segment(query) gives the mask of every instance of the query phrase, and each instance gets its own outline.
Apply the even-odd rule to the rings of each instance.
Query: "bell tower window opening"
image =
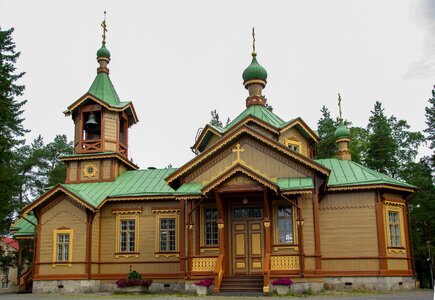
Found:
[[[119,125],[119,152],[126,157],[128,156],[127,149],[128,151],[128,119],[126,114],[122,113],[120,116]]]
[[[82,117],[83,122],[82,129],[83,129],[82,136],[83,140],[89,141],[94,140],[98,140],[100,139],[101,127],[101,112],[99,111],[92,111],[90,112],[84,112],[83,115],[83,119]]]

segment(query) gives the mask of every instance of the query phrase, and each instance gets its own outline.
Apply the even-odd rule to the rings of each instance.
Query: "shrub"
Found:
[[[279,278],[281,279],[277,279],[271,282],[273,286],[278,285],[283,285],[290,286],[294,283],[293,282],[291,279],[283,278]]]
[[[122,288],[132,286],[142,286],[147,288],[151,285],[152,281],[153,280],[147,279],[143,279],[141,274],[138,272],[134,270],[132,270],[132,266],[130,264],[130,271],[128,275],[128,278],[124,278],[120,279],[115,282],[118,288]]]
[[[195,282],[195,285],[200,286],[211,287],[209,286],[213,285],[213,280],[211,279],[204,279],[206,280],[201,280],[197,282]]]

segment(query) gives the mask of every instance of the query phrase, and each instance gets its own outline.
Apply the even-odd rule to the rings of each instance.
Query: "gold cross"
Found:
[[[338,98],[339,114],[339,120],[342,121],[342,113],[341,100],[341,96],[339,92],[338,94]]]
[[[104,11],[104,19],[102,23],[101,24],[101,25],[103,29],[103,36],[102,34],[103,40],[103,44],[105,44],[106,40],[107,25],[106,24],[106,11]]]
[[[244,152],[244,149],[239,145],[241,144],[237,144],[235,148],[231,150],[233,151],[232,152],[236,153],[237,157],[237,159],[235,160],[239,161],[241,160],[240,156],[241,152]]]
[[[255,40],[256,42],[255,37],[255,29],[253,26],[252,30],[253,44],[253,53],[257,53],[255,51]]]

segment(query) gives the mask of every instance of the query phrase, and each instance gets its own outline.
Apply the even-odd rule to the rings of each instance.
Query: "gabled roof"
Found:
[[[83,103],[89,100],[92,100],[110,110],[115,111],[125,111],[129,117],[129,123],[132,124],[139,122],[133,105],[131,101],[126,101],[122,102],[119,97],[112,83],[108,74],[104,72],[97,73],[97,75],[87,93],[80,98],[68,107],[67,111],[65,111],[65,114],[68,114],[75,110]]]
[[[263,134],[259,131],[246,124],[242,123],[232,129],[215,144],[188,162],[165,179],[171,185],[176,179],[196,166],[221,149],[225,145],[230,143],[242,135],[247,135],[266,144],[293,159],[312,169],[316,170],[325,175],[329,175],[330,170],[307,157],[290,149],[277,141]]]
[[[19,245],[17,241],[11,238],[7,237],[2,237],[2,241],[9,246],[16,250],[19,250]]]
[[[33,236],[35,232],[35,228],[34,224],[38,223],[36,217],[32,214],[28,214],[24,217],[26,218],[22,218],[18,219],[14,224],[13,223],[10,229],[13,234],[14,238],[20,238],[29,236]]]
[[[254,122],[275,134],[279,134],[293,127],[294,127],[303,135],[307,138],[317,142],[320,140],[319,136],[299,117],[286,122],[262,105],[252,105],[248,107],[226,126],[223,128],[207,124],[191,148],[203,151],[205,146],[212,136],[215,135],[221,137],[239,125],[245,123]]]
[[[317,162],[331,170],[327,186],[329,190],[338,189],[356,189],[366,187],[379,187],[383,186],[389,188],[397,189],[412,192],[416,190],[415,186],[408,184],[376,171],[355,162],[346,160],[342,160],[335,158],[323,159],[314,160]]]

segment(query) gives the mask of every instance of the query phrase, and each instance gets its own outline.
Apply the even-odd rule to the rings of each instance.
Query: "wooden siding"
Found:
[[[273,133],[263,127],[259,125],[254,122],[249,122],[248,125],[268,137],[276,140],[276,139]]]
[[[75,181],[77,180],[78,172],[78,162],[72,161],[67,163],[69,164],[68,171],[69,171],[68,178],[69,181]]]
[[[218,141],[222,138],[216,135],[212,135],[212,136],[208,142],[207,143],[204,149],[205,150],[209,148],[218,142]]]
[[[293,127],[287,130],[281,134],[279,138],[279,142],[285,145],[285,141],[289,138],[297,141],[301,143],[301,154],[302,154],[309,157],[310,153],[309,144],[308,139],[301,134],[298,130]]]
[[[164,256],[156,257],[155,246],[155,242],[157,238],[156,218],[157,214],[152,212],[154,210],[169,210],[178,209],[179,205],[179,201],[150,201],[148,202],[134,202],[112,203],[106,204],[101,210],[101,252],[100,273],[105,274],[128,273],[130,264],[137,271],[142,273],[146,276],[147,273],[174,273],[178,272],[180,267],[179,258],[174,255],[167,257]],[[138,252],[138,256],[126,258],[122,257],[116,257],[116,216],[113,212],[113,209],[125,209],[127,208],[141,208],[142,210],[139,216],[139,226],[135,228],[139,229]],[[177,223],[178,230],[185,230],[179,228]]]
[[[40,238],[40,252],[39,259],[41,264],[39,267],[39,275],[66,274],[82,274],[85,272],[86,246],[86,213],[84,209],[81,209],[72,203],[73,200],[69,200],[63,195],[59,198],[52,201],[55,201],[47,205],[52,205],[57,202],[59,202],[41,216],[41,222],[42,228]],[[74,230],[73,237],[72,260],[72,266],[59,266],[53,267],[53,252],[54,248],[53,231],[62,227],[66,227]]]
[[[209,181],[229,168],[237,158],[237,154],[233,152],[233,150],[238,142],[244,150],[240,155],[240,159],[246,164],[254,169],[258,172],[270,178],[277,177],[300,177],[311,176],[312,172],[308,169],[264,145],[257,141],[246,138],[230,145],[215,156],[209,161],[205,163],[184,178],[182,182],[205,182]]]
[[[105,159],[103,162],[103,180],[106,180],[111,178],[112,176],[111,172],[112,170],[112,160],[110,159]]]
[[[325,196],[321,201],[319,206],[320,212],[320,233],[322,257],[357,257],[362,256],[369,257],[378,256],[378,247],[375,208],[375,194],[372,192],[360,193],[336,193]]]
[[[75,126],[74,139],[74,145],[75,153],[79,153],[80,149],[81,138],[81,134],[80,129],[81,131],[80,117],[80,113],[77,113],[77,114],[74,121]]]
[[[313,211],[312,194],[305,194],[307,195],[302,195],[301,199],[302,205],[302,215],[304,220],[303,231],[304,247],[304,251],[306,255],[315,255],[314,224]]]
[[[105,109],[104,116],[104,124],[105,128],[104,129],[104,140],[117,141],[118,139],[118,125],[119,121],[118,119],[119,117],[117,112],[113,112],[106,110]],[[110,149],[105,149],[108,150]]]
[[[394,271],[408,270],[408,261],[405,259],[388,259],[387,262],[388,270],[396,270]]]
[[[329,260],[322,260],[322,269],[325,271],[371,271],[379,269],[379,263],[377,259],[364,259],[353,258],[349,259]]]
[[[99,247],[99,243],[100,219],[100,212],[97,212],[93,220],[92,227],[92,243],[91,241],[92,248],[91,259],[93,262],[97,262],[98,260]]]

